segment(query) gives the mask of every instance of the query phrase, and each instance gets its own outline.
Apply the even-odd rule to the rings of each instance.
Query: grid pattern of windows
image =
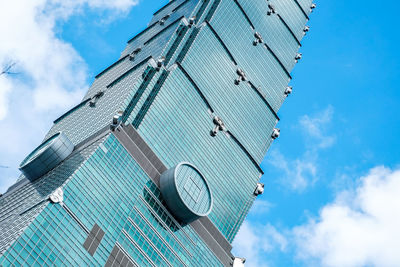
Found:
[[[196,203],[198,202],[201,192],[201,185],[198,185],[196,181],[191,177],[193,176],[189,176],[184,186],[184,189],[187,195]]]
[[[277,122],[277,112],[284,100],[284,91],[290,79],[289,73],[295,64],[295,59],[312,0],[270,0],[266,1],[244,0],[173,0],[164,8],[155,14],[148,28],[129,41],[119,60],[97,76],[92,86],[80,104],[57,120],[45,139],[60,131],[64,132],[74,145],[80,144],[72,155],[48,173],[34,182],[27,182],[23,175],[14,187],[0,199],[0,266],[188,266],[223,266],[224,257],[230,258],[226,251],[212,249],[214,242],[203,235],[219,232],[231,243],[255,199],[253,193],[261,173],[258,165],[272,142],[271,133]],[[214,207],[206,222],[196,221],[188,225],[180,224],[169,212],[158,188],[149,175],[162,171],[138,164],[113,134],[99,135],[99,131],[110,124],[112,116],[119,110],[124,111],[123,122],[134,126],[151,149],[168,169],[182,162],[191,162],[203,173],[208,182],[214,197]],[[186,177],[186,182],[178,183],[183,198],[200,212],[212,200],[203,190],[206,186],[191,170],[181,169],[179,175]],[[222,119],[229,132],[220,131],[214,138],[209,133],[214,127],[214,115]],[[57,188],[63,188],[64,202],[51,204],[47,198]],[[156,60],[162,56],[166,57],[165,65],[159,72],[150,61],[151,56]],[[239,68],[245,72],[247,80],[235,85]],[[264,44],[253,45],[256,31],[264,38]],[[267,15],[269,2],[276,6],[277,14]],[[194,25],[188,26],[182,17],[194,17]],[[130,53],[139,47],[141,51],[130,57]],[[91,135],[97,135],[97,140],[89,139]]]
[[[104,236],[105,232],[96,224],[94,224],[94,225],[83,245],[86,250],[88,251],[91,256],[93,256],[102,239]]]
[[[212,118],[204,101],[190,82],[180,70],[177,69],[171,73],[151,106],[138,130],[141,135],[156,153],[168,168],[174,167],[178,162],[189,161],[201,170],[209,183],[215,199],[213,210],[210,214],[210,218],[222,233],[226,236],[228,240],[232,240],[235,234],[233,228],[237,219],[242,214],[246,201],[251,197],[260,174],[249,158],[243,152],[234,140],[222,133],[214,137],[210,137],[210,131],[214,126]],[[180,107],[178,115],[175,108]]]
[[[192,262],[210,262],[215,266],[219,266],[221,263],[216,262],[210,254],[205,243],[198,239],[198,236],[192,228],[187,226],[183,228],[179,224],[168,211],[165,207],[165,204],[162,199],[161,193],[153,183],[147,183],[145,188],[146,192],[143,201],[145,203],[146,209],[140,209],[144,213],[150,211],[153,216],[147,217],[158,222],[158,230],[161,227],[172,233],[173,237],[175,237],[177,242],[171,242],[169,237],[165,238],[170,244],[173,249],[177,252],[179,256],[187,265],[191,265],[190,261],[185,260],[188,254],[194,261]],[[187,250],[195,246],[201,253],[193,253]],[[153,227],[157,224],[153,223]],[[159,231],[157,232],[161,233],[164,231]],[[182,243],[183,239],[186,241]]]
[[[139,82],[131,92],[135,92],[136,97],[137,97],[137,101],[134,106],[131,113],[127,113],[128,118],[125,122],[125,124],[131,124],[134,120],[138,114],[141,108],[142,107],[149,96],[152,90],[151,90],[155,85],[157,81],[160,76],[160,72],[156,72],[151,80],[147,81],[146,78],[140,80],[140,84]],[[147,75],[152,75],[152,73],[151,69]],[[137,92],[139,94],[137,95],[136,94]]]
[[[160,235],[146,218],[144,214],[140,210],[135,207],[137,212],[134,218],[130,219],[132,223],[139,233],[140,231],[144,237],[145,235],[149,241],[153,244],[157,250],[163,252],[167,261],[174,266],[186,265],[190,263],[188,260],[187,256],[181,258],[173,248],[169,245],[167,240]],[[183,262],[186,261],[186,263]]]
[[[0,258],[0,265],[30,265],[39,264],[43,266],[55,264],[59,266],[63,265],[74,266],[98,266],[106,264],[117,242],[134,261],[140,266],[176,266],[197,266],[197,262],[205,262],[209,266],[222,266],[219,261],[190,226],[180,226],[169,213],[162,202],[160,193],[156,186],[113,135],[109,135],[102,145],[96,144],[98,148],[81,166],[72,176],[69,181],[64,187],[64,204],[68,209],[69,213],[59,204],[49,204],[44,209],[30,225],[21,236]],[[92,230],[94,239],[101,239],[95,252],[89,253],[85,244],[89,236],[81,226]],[[100,227],[105,234],[101,234]]]
[[[76,145],[111,123],[112,118],[121,107],[121,106],[136,80],[140,76],[147,64],[143,64],[122,81],[104,91],[104,96],[98,99],[94,108],[87,104],[81,107],[54,125],[47,135],[46,137],[49,137],[54,134],[61,131],[66,134],[73,144]],[[104,90],[105,86],[100,89]]]
[[[171,13],[171,15],[166,22],[162,26],[158,21],[158,20],[151,22],[150,26],[141,34],[137,36],[132,40],[130,41],[121,56],[127,55],[137,47],[142,45],[151,38],[157,34],[164,29],[167,28],[178,19],[183,16],[190,17],[190,15],[199,0],[191,0],[188,4],[183,6],[175,12]],[[170,39],[172,32],[168,34],[165,32],[164,36],[165,40]],[[160,18],[160,19],[168,14],[164,13]]]
[[[307,22],[307,18],[302,11],[295,2],[294,0],[269,0],[276,8],[278,15],[279,13],[294,33],[299,41],[304,37],[304,31],[303,33],[304,26]]]
[[[239,67],[245,71],[247,78],[261,90],[275,111],[278,111],[281,102],[284,97],[284,92],[289,78],[285,71],[271,53],[267,50],[265,46],[261,45],[254,46],[253,42],[255,39],[254,34],[255,30],[253,30],[240,9],[234,1],[222,1],[210,22],[210,23],[229,49],[238,63]],[[225,27],[230,23],[235,23],[235,27]],[[292,61],[295,56],[295,54],[292,54]],[[199,46],[203,45],[199,41]],[[210,62],[206,66],[212,65]]]
[[[183,164],[177,171],[176,182],[177,188],[180,195],[183,200],[188,207],[194,212],[198,214],[203,214],[207,213],[210,207],[211,203],[211,195],[209,194],[209,190],[206,183],[197,171],[189,166]]]
[[[35,264],[41,266],[60,266],[64,265],[71,266],[79,266],[98,265],[99,263],[89,255],[82,245],[75,245],[84,243],[86,235],[79,226],[66,212],[60,205],[48,205],[29,226],[20,237],[0,258],[0,266],[34,266]]]
[[[129,229],[124,229],[125,231],[135,242],[147,255],[151,262],[157,266],[172,266],[171,264],[157,247],[157,246],[162,241],[158,239],[154,239],[155,243],[152,242],[138,225],[136,225],[130,218],[131,225],[127,227]],[[164,253],[168,250],[165,248]]]
[[[105,265],[105,267],[134,267],[138,266],[130,257],[127,253],[125,253],[118,243],[114,246],[114,247]]]
[[[243,82],[236,86],[234,82],[237,77],[237,66],[230,60],[229,56],[210,29],[206,25],[200,32],[182,64],[185,69],[207,99],[214,110],[217,116],[221,117],[230,132],[231,131],[248,150],[258,163],[260,164],[272,140],[270,137],[277,120],[272,112],[259,96],[255,90],[247,83]],[[251,39],[248,44],[251,45]]]
[[[150,93],[151,98],[141,110],[141,120],[137,120],[134,125],[167,166],[171,167],[181,161],[190,161],[201,169],[211,181],[213,192],[217,191],[224,192],[225,198],[216,194],[215,208],[210,217],[227,239],[232,241],[254,199],[253,190],[260,173],[249,171],[245,174],[233,173],[228,178],[240,181],[244,186],[240,189],[219,190],[230,180],[225,177],[224,160],[231,160],[229,154],[240,155],[243,151],[235,153],[232,144],[219,150],[231,151],[219,156],[218,150],[214,144],[210,146],[209,142],[217,141],[222,144],[220,135],[210,141],[208,131],[213,127],[200,122],[203,118],[207,121],[209,104],[215,113],[222,118],[229,131],[233,134],[257,162],[261,161],[272,141],[271,134],[277,122],[274,112],[278,110],[285,98],[284,92],[290,79],[287,72],[291,70],[295,62],[294,57],[299,46],[291,31],[298,35],[303,33],[303,28],[288,28],[284,21],[277,16],[267,16],[268,1],[257,2],[244,0],[233,1],[219,0],[209,2],[207,14],[211,27],[203,25],[188,32],[182,42],[178,60],[182,60],[182,66],[188,77],[180,74],[181,70],[173,69],[161,79],[157,79],[157,84]],[[243,68],[252,85],[243,82],[236,87],[233,82],[237,77],[237,67]],[[264,37],[266,45],[253,46],[254,34],[258,30]],[[274,111],[270,110],[264,99],[258,95],[260,90]],[[227,195],[231,195],[237,201],[229,201]],[[215,166],[215,162],[220,162],[221,171]],[[298,6],[290,12],[301,12]],[[195,91],[201,90],[201,98]],[[205,157],[211,162],[203,163]],[[301,22],[304,28],[305,19]],[[204,97],[208,102],[201,101]],[[249,170],[250,166],[243,169]],[[285,9],[293,9],[292,6]]]
[[[269,10],[267,1],[261,1],[256,3],[251,0],[237,0],[240,4],[253,24],[256,31],[262,35],[264,40],[278,56],[286,67],[288,71],[291,71],[294,66],[295,62],[294,58],[299,46],[297,42],[293,37],[290,32],[280,20],[278,16],[273,15],[269,16],[265,15]]]
[[[313,2],[313,0],[297,0],[300,5],[306,13],[308,16],[311,12],[311,6]]]
[[[44,176],[32,182],[22,179],[0,198],[0,256],[23,231],[32,221],[48,204],[47,200],[50,194],[65,183],[74,172],[91,154],[101,138],[97,141],[83,149],[75,152],[66,160],[61,164]]]
[[[84,99],[88,99],[92,97],[100,91],[105,92],[103,96],[97,99],[95,106],[90,106],[88,103],[80,106],[72,112],[55,123],[55,124],[46,136],[47,138],[60,131],[64,132],[71,140],[75,145],[87,138],[109,124],[113,116],[120,110],[125,110],[136,91],[132,90],[136,82],[140,82],[139,78],[147,67],[147,57],[152,56],[155,58],[163,54],[165,49],[170,50],[170,40],[181,24],[179,20],[174,22],[176,19],[171,17],[169,21],[173,22],[166,30],[155,36],[151,34],[152,39],[147,41],[145,45],[141,43],[131,47],[128,45],[126,52],[127,55],[140,45],[141,51],[136,55],[134,60],[130,60],[127,56],[105,72],[95,80]]]

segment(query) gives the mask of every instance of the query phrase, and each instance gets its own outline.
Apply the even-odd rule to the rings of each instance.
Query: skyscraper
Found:
[[[256,197],[263,192],[263,185],[259,181],[263,172],[259,166],[272,141],[279,136],[277,111],[293,89],[287,85],[291,79],[290,72],[301,56],[298,52],[301,40],[309,28],[305,26],[310,12],[315,6],[311,0],[173,0],[155,13],[148,27],[129,41],[119,60],[99,74],[81,102],[56,120],[42,143],[21,164],[22,176],[0,199],[0,265],[129,266],[231,266],[234,261],[231,244]]]

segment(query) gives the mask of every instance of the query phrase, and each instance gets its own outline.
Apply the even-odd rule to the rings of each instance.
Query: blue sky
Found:
[[[247,266],[400,266],[400,256],[393,248],[400,247],[400,191],[399,154],[400,118],[398,111],[400,100],[399,84],[400,60],[397,12],[400,6],[397,0],[386,1],[379,6],[376,1],[319,1],[309,23],[311,29],[303,41],[303,58],[292,73],[294,93],[290,95],[279,112],[281,137],[274,142],[262,165],[266,175],[261,179],[266,185],[265,193],[259,198],[235,241],[235,255],[247,258]],[[99,0],[62,1],[58,0],[21,0],[14,3],[0,3],[0,35],[10,37],[0,43],[0,65],[16,60],[15,70],[19,75],[0,75],[0,192],[4,192],[18,175],[17,166],[24,156],[38,144],[54,119],[78,102],[96,74],[115,61],[129,39],[147,26],[153,12],[169,1],[159,0],[145,1],[121,0],[110,2]],[[57,88],[56,94],[45,88]]]

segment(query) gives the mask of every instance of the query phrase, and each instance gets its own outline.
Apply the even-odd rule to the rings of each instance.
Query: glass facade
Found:
[[[287,95],[286,90],[291,78],[290,72],[298,60],[298,51],[312,7],[311,0],[173,0],[155,13],[148,27],[129,41],[119,60],[98,75],[81,103],[56,120],[43,142],[62,132],[74,148],[72,154],[45,174],[33,181],[23,175],[0,199],[0,266],[206,266],[227,266],[232,264],[231,244],[256,197],[255,189],[263,172],[259,166],[274,138],[274,130],[279,120],[277,113]],[[185,224],[171,206],[174,201],[166,201],[160,187],[162,174],[183,162],[190,163],[177,171],[175,181],[178,193],[195,213],[208,215]],[[38,156],[45,158],[47,146],[43,145]]]
[[[190,227],[181,227],[164,206],[159,190],[118,141],[111,133],[102,143],[95,144],[97,148],[88,159],[84,161],[70,177],[64,188],[64,198],[63,205],[53,204],[47,204],[23,233],[0,258],[0,265],[5,266],[14,265],[18,266],[22,265],[33,266],[33,265],[104,266],[116,242],[126,251],[131,261],[140,266],[195,266],[197,262],[204,260],[216,266],[221,265],[213,254],[209,251],[196,234]],[[98,225],[105,233],[94,255],[90,256],[83,245],[88,235],[87,231],[92,228],[94,224]]]

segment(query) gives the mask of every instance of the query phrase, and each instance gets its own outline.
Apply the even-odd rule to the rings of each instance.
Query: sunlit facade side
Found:
[[[268,1],[240,0],[174,0],[155,13],[148,27],[129,41],[119,60],[98,75],[80,104],[58,118],[40,146],[21,164],[22,176],[0,199],[0,266],[24,265],[115,266],[231,266],[234,260],[231,244],[258,194],[262,193],[263,185],[258,182],[263,173],[259,166],[273,140],[279,136],[277,112],[292,89],[288,85],[291,79],[290,72],[302,56],[298,52],[301,40],[307,31],[308,16],[315,6],[311,0],[272,0]]]

